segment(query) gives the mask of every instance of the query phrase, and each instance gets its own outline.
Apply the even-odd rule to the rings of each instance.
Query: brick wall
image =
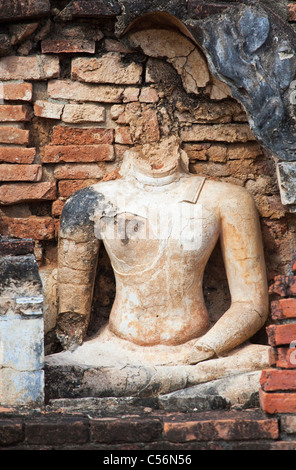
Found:
[[[270,414],[289,413],[296,414],[296,275],[296,254],[293,255],[292,270],[293,274],[288,276],[276,276],[273,283],[270,288],[270,294],[272,299],[271,306],[271,324],[267,328],[268,340],[271,347],[270,356],[270,362],[271,368],[262,372],[261,381],[260,399],[262,409]]]
[[[59,413],[46,413],[33,416],[19,415],[13,415],[12,409],[0,410],[0,448],[12,450],[72,450],[98,450],[105,451],[99,457],[108,456],[107,451],[114,450],[113,456],[123,455],[118,451],[125,451],[126,457],[129,450],[149,451],[152,456],[159,449],[167,451],[169,456],[171,451],[178,451],[184,455],[191,455],[193,463],[197,455],[189,452],[196,450],[271,450],[284,449],[295,450],[295,445],[279,433],[279,421],[275,418],[268,419],[258,411],[234,412],[223,413],[173,414],[168,415],[160,413],[146,412],[140,415],[135,413],[131,416],[97,416],[78,413],[74,416],[64,411],[62,417]],[[141,452],[141,458],[148,454]]]

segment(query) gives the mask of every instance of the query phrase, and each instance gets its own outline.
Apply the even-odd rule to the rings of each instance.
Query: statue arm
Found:
[[[91,219],[89,199],[87,191],[85,191],[81,194],[76,194],[68,200],[64,208],[61,218],[59,232],[58,255],[58,312],[56,333],[64,349],[72,349],[83,342],[85,338],[90,317],[94,283],[96,272],[99,247],[100,242],[96,238],[94,234],[93,223]]]
[[[258,214],[253,199],[243,188],[235,188],[233,194],[229,194],[222,200],[221,215],[221,227],[220,240],[231,297],[231,306],[208,332],[197,341],[189,363],[196,363],[211,357],[222,355],[245,342],[259,330],[265,324],[268,314],[268,292],[262,240]]]

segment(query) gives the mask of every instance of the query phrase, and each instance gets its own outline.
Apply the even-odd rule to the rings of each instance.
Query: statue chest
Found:
[[[220,226],[219,218],[215,211],[203,204],[198,202],[194,204],[179,200],[175,195],[162,197],[158,195],[142,197],[138,199],[125,197],[116,201],[109,213],[103,214],[96,220],[95,225],[96,236],[103,240],[115,271],[128,273],[130,270],[142,272],[160,264],[165,265],[169,269],[171,264],[185,263],[189,265],[199,263],[209,256],[218,238]]]

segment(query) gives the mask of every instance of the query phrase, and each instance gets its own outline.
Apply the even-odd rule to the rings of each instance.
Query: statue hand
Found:
[[[216,355],[215,354],[214,350],[210,348],[205,345],[200,344],[197,342],[193,347],[188,356],[186,359],[186,363],[190,365],[193,365],[206,360],[214,357]]]

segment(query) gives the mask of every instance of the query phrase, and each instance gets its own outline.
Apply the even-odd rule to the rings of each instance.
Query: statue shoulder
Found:
[[[241,210],[248,208],[254,208],[255,204],[254,200],[250,193],[242,186],[231,183],[224,182],[207,179],[204,186],[205,186],[204,191],[206,192],[206,196],[211,198],[216,204],[220,209],[222,213],[229,210],[237,209],[241,208]]]
[[[108,194],[112,193],[110,186],[112,182],[103,182],[92,185],[77,191],[66,201],[61,215],[59,231],[62,236],[68,236],[79,231],[83,231],[86,235],[92,233],[93,229],[93,221],[95,213],[99,210],[103,210],[111,205],[110,198]],[[108,186],[110,190],[106,190]]]

